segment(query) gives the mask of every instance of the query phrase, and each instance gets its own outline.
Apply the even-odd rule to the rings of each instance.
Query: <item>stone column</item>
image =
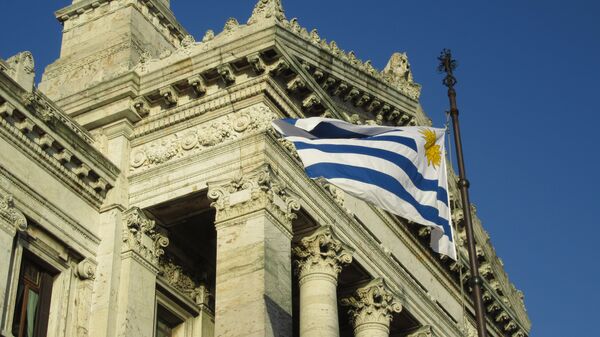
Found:
[[[344,265],[352,262],[351,250],[335,238],[331,227],[327,226],[319,229],[308,237],[303,238],[294,250],[294,254],[298,257],[298,271],[300,290],[300,337],[312,337],[323,336],[334,337],[339,336],[339,329],[337,305],[337,278]]]
[[[357,337],[388,337],[390,333],[390,324],[393,313],[399,313],[402,307],[386,285],[383,279],[379,278],[372,281],[363,287],[358,289],[352,297],[342,299],[342,305],[350,307],[349,312],[354,329],[354,335]]]
[[[1,330],[5,330],[10,331],[10,323],[12,318],[3,311],[13,305],[10,303],[6,303],[9,299],[10,289],[17,285],[11,285],[9,281],[14,278],[11,272],[12,262],[13,258],[14,238],[17,232],[25,232],[27,228],[27,222],[25,216],[15,207],[12,195],[4,195],[0,194],[0,323],[2,323]],[[12,268],[12,270],[18,270],[18,266]]]
[[[140,208],[133,208],[124,213],[124,225],[122,237],[123,243],[121,254],[122,259],[121,266],[117,320],[117,336],[138,337],[154,336],[154,321],[156,278],[158,271],[158,261],[169,241],[166,237],[155,230],[155,223],[146,217]]]
[[[251,336],[292,336],[291,273],[291,223],[300,207],[297,201],[291,197],[287,188],[266,164],[254,170],[240,174],[233,179],[218,183],[209,183],[208,196],[215,201],[211,205],[216,209],[217,251],[215,310],[215,336],[220,337]]]

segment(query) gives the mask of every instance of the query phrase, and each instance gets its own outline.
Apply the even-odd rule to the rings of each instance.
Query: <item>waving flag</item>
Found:
[[[453,238],[448,195],[444,140],[445,130],[426,127],[407,127],[361,126],[334,119],[313,117],[305,119],[285,119],[273,121],[273,125],[275,129],[294,144],[309,177],[314,179],[323,178],[346,192],[392,213],[420,224],[432,227],[431,246],[435,251],[457,260]]]

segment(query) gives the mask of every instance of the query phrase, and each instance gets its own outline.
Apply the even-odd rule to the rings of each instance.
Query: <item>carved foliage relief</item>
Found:
[[[0,227],[5,228],[8,232],[12,233],[16,230],[21,231],[25,231],[27,228],[27,221],[24,215],[15,207],[13,197],[12,195],[0,195],[0,220],[4,219],[8,225],[7,227],[4,222],[0,222]]]
[[[276,118],[276,114],[263,104],[258,104],[233,114],[226,115],[194,128],[188,129],[160,139],[134,149],[131,160],[131,171],[142,171],[178,158],[187,157],[219,144],[230,142],[248,134],[257,133],[269,128],[272,120]]]
[[[133,207],[124,214],[124,224],[122,240],[124,244],[121,252],[126,253],[132,251],[136,253],[147,261],[156,266],[160,257],[164,254],[164,248],[169,245],[169,239],[164,235],[156,231],[154,221],[147,218],[141,209]]]
[[[382,279],[379,278],[372,281],[364,287],[360,288],[355,292],[354,296],[342,299],[342,305],[350,307],[349,312],[353,324],[355,328],[366,323],[378,323],[383,324],[388,328],[394,313],[399,313],[402,309],[401,305]]]
[[[232,179],[223,184],[213,184],[209,183],[209,188],[208,197],[215,201],[210,205],[217,210],[217,221],[228,220],[247,213],[263,208],[268,210],[284,224],[290,224],[296,217],[295,212],[300,209],[300,205],[296,199],[290,195],[287,185],[277,177],[268,164],[246,173],[240,173]]]

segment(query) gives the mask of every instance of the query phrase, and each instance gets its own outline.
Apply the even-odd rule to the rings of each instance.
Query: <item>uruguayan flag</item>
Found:
[[[359,198],[370,202],[379,207],[404,218],[433,228],[431,238],[431,246],[435,251],[456,259],[456,253],[453,239],[448,194],[444,139],[445,130],[427,127],[407,127],[361,126],[333,119],[315,117],[304,119],[283,119],[272,122],[275,129],[294,144],[310,179],[323,178],[345,191]]]

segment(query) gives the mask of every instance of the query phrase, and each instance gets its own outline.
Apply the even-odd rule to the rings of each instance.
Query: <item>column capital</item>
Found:
[[[354,329],[358,330],[364,325],[374,326],[379,325],[387,330],[391,322],[393,313],[398,313],[402,310],[402,306],[382,278],[377,278],[357,290],[353,296],[341,300],[342,305],[350,307],[349,312]]]
[[[17,209],[14,203],[14,197],[10,194],[4,194],[6,195],[0,193],[0,228],[4,230],[10,234],[14,235],[16,231],[23,232],[27,230],[27,222],[26,218],[22,212]]]
[[[343,266],[351,263],[353,250],[341,242],[335,235],[331,226],[325,226],[320,228],[309,236],[305,237],[299,242],[298,246],[294,248],[293,252],[297,258],[297,272],[301,281],[305,276],[313,274],[326,274],[337,279],[338,274],[341,272]]]
[[[133,252],[143,259],[141,262],[148,262],[155,270],[158,266],[158,260],[164,253],[163,249],[169,245],[169,239],[164,235],[155,230],[155,221],[151,220],[145,215],[141,209],[134,207],[124,213],[123,243],[122,252],[123,255]]]
[[[265,164],[247,172],[239,172],[234,178],[221,183],[209,183],[208,197],[214,201],[210,205],[217,210],[216,220],[220,222],[236,218],[243,215],[254,212],[261,209],[265,209],[271,213],[275,218],[284,224],[291,226],[291,222],[296,218],[295,212],[300,209],[300,205],[296,198],[292,197],[290,190],[285,183],[281,181],[269,165]]]

